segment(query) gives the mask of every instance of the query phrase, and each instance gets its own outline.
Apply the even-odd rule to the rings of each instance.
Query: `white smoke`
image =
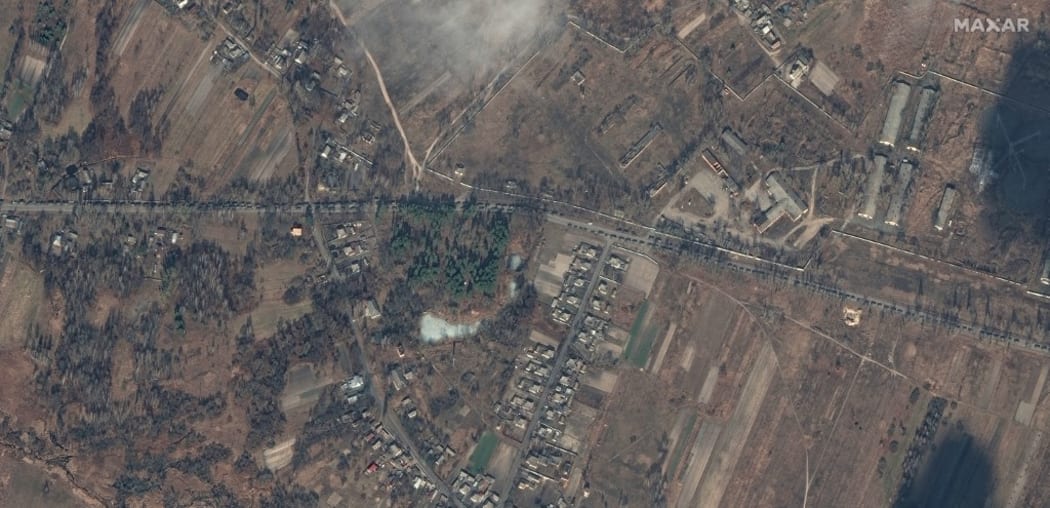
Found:
[[[398,40],[394,45],[404,54],[392,55],[399,65],[407,65],[422,71],[430,80],[447,71],[461,80],[471,82],[477,77],[501,70],[512,59],[531,46],[542,34],[557,28],[565,0],[391,0],[374,11],[361,23],[356,23],[354,28],[361,31],[373,53],[383,52],[381,46],[392,38]],[[392,63],[383,58],[381,65],[385,69]]]

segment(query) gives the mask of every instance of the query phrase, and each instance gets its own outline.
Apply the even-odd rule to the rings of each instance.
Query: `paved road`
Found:
[[[484,193],[491,200],[477,203],[483,209],[509,212],[547,212],[547,219],[553,223],[580,229],[635,248],[646,247],[682,254],[703,262],[712,262],[729,266],[733,269],[765,277],[776,277],[803,288],[896,313],[909,318],[934,323],[972,333],[981,338],[1000,342],[1040,353],[1050,353],[1050,349],[1028,338],[990,327],[960,322],[945,316],[843,290],[830,285],[817,283],[803,268],[788,265],[692,238],[688,238],[629,221],[598,213],[581,212],[581,215],[592,215],[601,222],[565,216],[564,210],[550,210],[561,205],[543,200],[534,200],[524,203],[514,195],[492,191]],[[242,202],[174,203],[135,201],[100,201],[74,202],[0,202],[0,213],[72,213],[80,210],[109,211],[115,213],[181,212],[214,213],[220,212],[258,214],[270,212],[297,213],[305,214],[310,205],[303,203],[268,205]],[[375,205],[373,200],[349,200],[314,204],[312,208],[315,214],[344,212]],[[738,262],[714,259],[705,255],[709,251],[719,252]],[[602,223],[614,223],[618,225],[615,230]]]
[[[572,349],[571,345],[579,331],[589,311],[590,300],[611,250],[611,243],[607,241],[598,259],[593,266],[594,272],[589,281],[576,313],[569,324],[569,328],[558,347],[558,351],[542,394],[536,406],[536,410],[531,418],[524,434],[522,447],[516,453],[510,469],[512,481],[508,482],[499,494],[501,499],[505,506],[509,501],[510,492],[514,486],[526,454],[531,447],[533,434],[545,410],[554,387],[568,359],[568,352]]]
[[[433,469],[424,459],[411,436],[405,431],[397,415],[392,411],[387,411],[385,393],[379,389],[383,382],[382,378],[373,374],[367,355],[368,350],[365,338],[357,324],[357,320],[351,320],[351,332],[358,345],[357,350],[360,356],[359,360],[364,369],[363,377],[367,378],[369,390],[375,402],[378,406],[381,421],[385,429],[395,437],[401,446],[406,448],[415,461],[422,472],[438,491],[448,497],[455,506],[459,507],[463,505],[453,495],[450,487]]]

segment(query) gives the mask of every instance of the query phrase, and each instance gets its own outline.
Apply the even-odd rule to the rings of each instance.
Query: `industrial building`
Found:
[[[947,185],[944,190],[937,212],[934,226],[937,231],[942,231],[952,224],[950,219],[958,192],[952,185]]]
[[[731,128],[727,127],[722,131],[721,138],[725,145],[740,157],[745,157],[747,150],[746,144]]]
[[[874,166],[872,172],[869,174],[865,190],[865,199],[864,204],[858,216],[870,220],[874,219],[877,208],[877,200],[880,193],[885,176],[885,171],[887,160],[885,156],[879,155],[874,156]]]
[[[903,111],[907,105],[911,87],[907,84],[902,82],[895,82],[893,86],[893,90],[884,124],[878,140],[880,144],[890,147],[894,147],[900,130]]]
[[[765,180],[767,191],[774,204],[763,212],[763,217],[756,226],[761,234],[765,232],[783,216],[787,216],[791,221],[798,221],[808,211],[808,207],[802,199],[794,192],[783,185],[780,181],[777,173],[773,172],[768,175]]]
[[[914,170],[914,165],[909,161],[902,161],[899,166],[895,187],[885,221],[885,224],[892,226],[899,226],[901,221],[901,217],[905,202],[907,198]]]
[[[910,134],[908,137],[908,149],[917,152],[919,151],[919,147],[931,119],[937,93],[936,89],[929,87],[924,87],[921,91],[918,106],[916,110]]]
[[[730,196],[736,196],[740,191],[743,183],[739,176],[731,173],[727,168],[710,149],[705,149],[701,154],[702,159],[712,171],[723,179],[727,190]]]

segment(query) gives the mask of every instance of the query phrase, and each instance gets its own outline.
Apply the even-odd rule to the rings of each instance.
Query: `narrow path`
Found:
[[[409,141],[400,121],[397,111],[390,97],[380,70],[375,60],[363,42],[359,42],[367,59],[372,67],[375,74],[383,97],[389,109],[396,127],[403,141],[405,154],[408,158],[413,175],[414,180],[418,183],[422,176],[422,167],[416,159],[411,149]]]
[[[389,109],[395,125],[403,142],[404,146],[405,154],[409,161],[414,180],[417,186],[422,177],[423,167],[417,160],[412,150],[406,133],[400,121],[399,115],[390,97],[387,89],[380,69],[376,61],[361,39],[357,40],[362,49],[374,72],[383,98]],[[340,8],[335,4],[335,0],[329,0],[329,8],[344,26],[350,28]]]

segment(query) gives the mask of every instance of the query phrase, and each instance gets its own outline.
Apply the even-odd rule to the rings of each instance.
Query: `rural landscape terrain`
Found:
[[[0,507],[766,507],[1036,507],[1050,504],[1050,185],[1050,2],[915,0],[252,0],[0,0],[0,256]]]

